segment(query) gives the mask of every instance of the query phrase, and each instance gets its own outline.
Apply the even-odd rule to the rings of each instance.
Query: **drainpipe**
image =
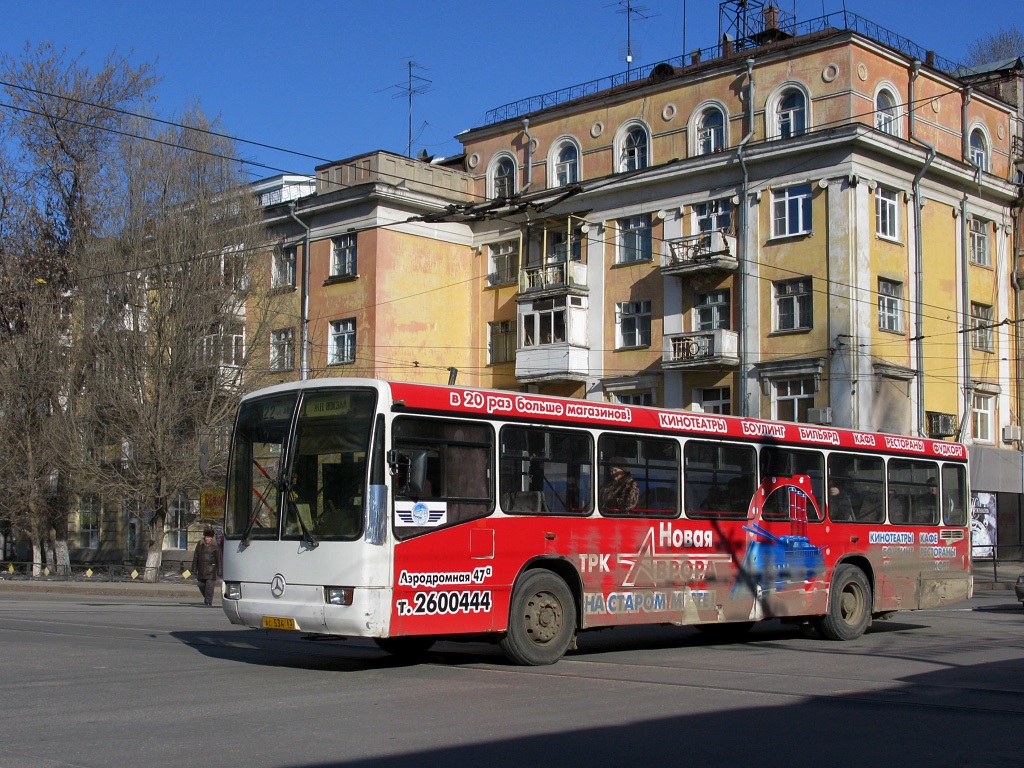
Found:
[[[749,368],[748,331],[746,288],[748,268],[747,248],[748,238],[748,202],[749,174],[744,153],[745,147],[754,135],[754,101],[755,85],[753,77],[754,60],[749,58],[746,62],[748,83],[748,132],[738,145],[737,158],[742,170],[742,179],[739,211],[738,244],[740,273],[737,294],[740,311],[740,330],[738,338],[740,365],[740,373],[738,385],[738,399],[741,416],[749,416],[750,411],[747,392],[748,386],[747,376]]]
[[[529,119],[523,119],[522,122],[523,129],[526,140],[525,160],[526,164],[526,177],[524,187],[520,190],[520,194],[527,192],[530,188],[532,184],[532,170],[533,138],[529,131]]]
[[[968,196],[964,194],[960,203],[961,257],[961,279],[962,307],[961,311],[963,355],[964,405],[964,417],[961,421],[958,437],[958,441],[963,442],[968,422],[968,416],[971,412],[970,355],[971,346],[970,341],[969,288],[968,262],[969,256],[969,228],[967,218],[967,210]]]
[[[301,307],[300,328],[300,380],[308,380],[309,372],[308,350],[309,296],[310,262],[310,228],[295,214],[295,202],[291,201],[289,205],[289,216],[304,229],[303,250],[303,266],[300,284],[300,303]]]
[[[922,213],[921,181],[936,157],[936,148],[915,134],[915,82],[920,73],[921,63],[918,59],[912,65],[909,87],[909,138],[926,148],[928,152],[925,162],[913,181],[915,245],[915,291],[914,310],[915,332],[915,349],[917,360],[917,380],[916,384],[917,406],[916,413],[918,435],[925,436],[923,337],[923,274]]]

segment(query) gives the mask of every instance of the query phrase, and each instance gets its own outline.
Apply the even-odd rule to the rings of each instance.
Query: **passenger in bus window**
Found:
[[[838,481],[832,481],[830,484],[828,505],[830,518],[834,521],[852,521],[854,516],[851,501],[849,496]]]
[[[913,522],[921,524],[933,524],[937,522],[938,497],[938,485],[935,478],[930,478],[927,482],[927,490],[916,497],[914,505],[914,517]]]
[[[639,487],[630,472],[619,466],[611,466],[609,472],[609,478],[601,488],[600,497],[602,510],[609,511],[628,512],[635,508],[639,500]]]

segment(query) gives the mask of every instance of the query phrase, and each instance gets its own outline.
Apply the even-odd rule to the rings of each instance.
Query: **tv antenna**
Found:
[[[646,13],[650,9],[646,6],[638,5],[632,0],[619,0],[611,5],[619,6],[617,13],[625,14],[627,23],[626,57],[627,71],[627,78],[632,67],[633,57],[632,22],[634,16],[640,19],[649,19],[653,17]]]
[[[412,145],[414,140],[413,129],[413,100],[414,96],[425,94],[431,91],[432,81],[414,73],[414,69],[427,71],[425,67],[419,65],[411,59],[407,59],[406,64],[408,71],[407,82],[403,84],[396,84],[388,88],[399,91],[392,98],[399,98],[406,97],[408,102],[408,140],[405,153],[407,157],[412,157]]]

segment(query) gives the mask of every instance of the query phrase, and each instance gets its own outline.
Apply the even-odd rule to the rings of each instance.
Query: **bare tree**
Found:
[[[140,121],[120,145],[117,170],[124,183],[119,219],[108,237],[92,242],[87,259],[89,272],[83,275],[83,350],[91,363],[84,381],[88,411],[81,414],[92,455],[103,458],[88,469],[88,480],[98,493],[128,501],[148,527],[145,579],[158,579],[168,516],[198,489],[201,436],[227,430],[243,386],[253,386],[266,367],[264,320],[270,307],[268,296],[257,295],[269,287],[261,208],[242,177],[233,146],[195,109],[183,118],[181,127],[154,131]],[[215,453],[216,465],[227,463]]]
[[[965,63],[969,66],[975,67],[985,64],[1007,60],[1024,55],[1024,33],[1014,26],[1010,26],[999,30],[969,44]]]
[[[109,188],[116,181],[108,172],[108,158],[126,109],[144,102],[155,80],[146,64],[135,68],[124,58],[112,54],[96,72],[48,44],[26,48],[19,59],[0,55],[0,82],[6,103],[0,113],[0,410],[0,479],[6,492],[0,496],[0,513],[30,537],[37,570],[41,551],[47,543],[59,569],[68,567],[67,524],[77,455],[72,413],[74,403],[72,331],[80,254],[102,228]]]

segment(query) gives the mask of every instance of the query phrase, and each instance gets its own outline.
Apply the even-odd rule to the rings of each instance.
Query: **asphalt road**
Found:
[[[367,641],[307,641],[297,634],[269,633],[230,626],[220,610],[204,608],[197,599],[0,592],[0,767],[23,768],[141,766],[186,768],[367,766],[378,768],[417,766],[759,766],[1024,766],[1024,611],[1009,591],[995,590],[942,610],[898,614],[854,642],[838,643],[807,639],[790,627],[767,621],[737,643],[716,641],[688,628],[657,627],[585,633],[578,650],[550,668],[511,667],[490,644],[441,643],[419,664],[387,656]]]

